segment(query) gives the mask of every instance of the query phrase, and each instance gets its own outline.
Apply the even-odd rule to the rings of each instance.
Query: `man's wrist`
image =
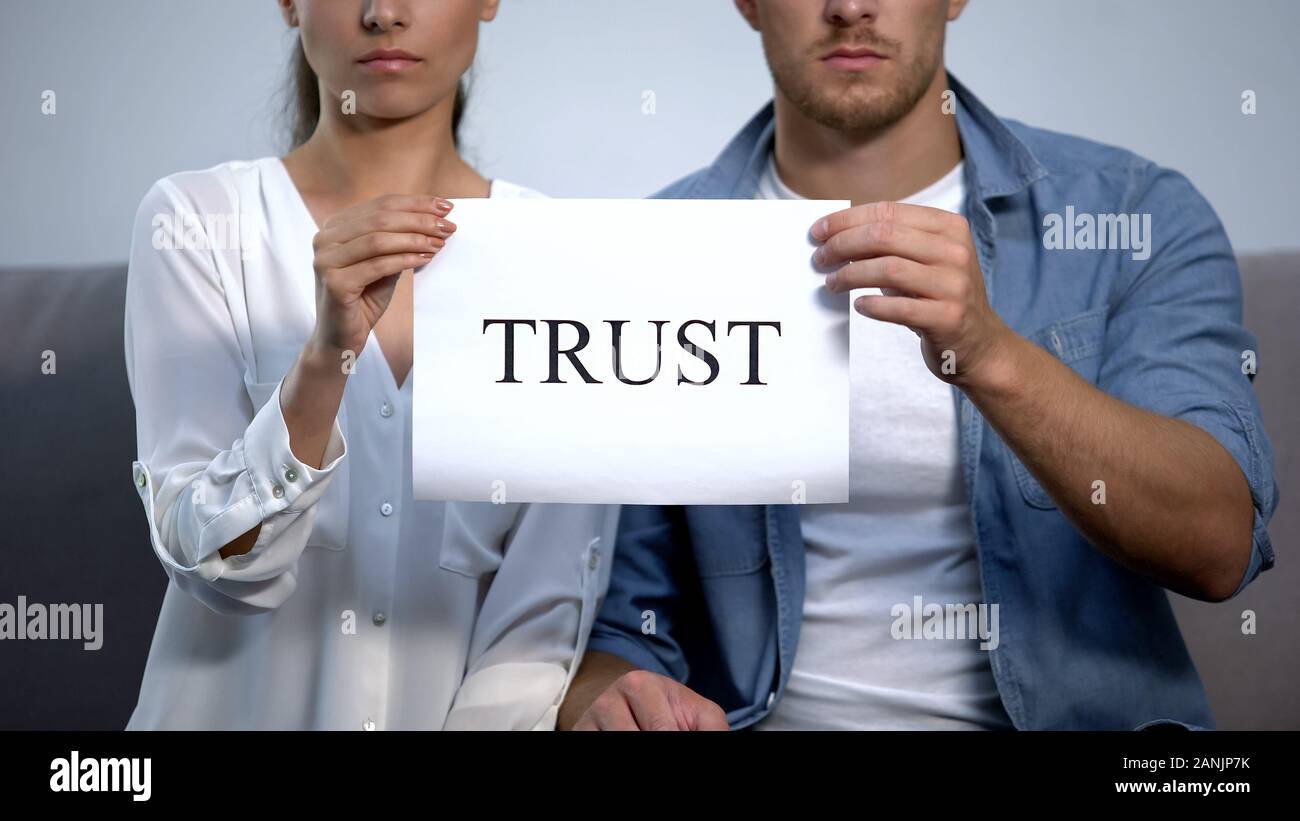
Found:
[[[557,713],[557,730],[571,730],[599,696],[625,674],[638,668],[629,661],[613,654],[597,651],[588,651]]]
[[[1006,399],[1018,395],[1027,381],[1026,374],[1032,363],[1033,344],[1005,325],[1001,325],[985,351],[972,368],[963,373],[959,370],[958,387],[974,401]]]

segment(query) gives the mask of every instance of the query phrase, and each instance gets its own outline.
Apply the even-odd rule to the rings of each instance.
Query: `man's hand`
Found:
[[[822,243],[813,260],[831,272],[826,287],[835,292],[878,286],[884,294],[858,297],[854,307],[868,317],[911,327],[921,338],[925,361],[935,376],[960,388],[1081,533],[1100,550],[1128,568],[1184,595],[1216,602],[1231,596],[1245,575],[1252,554],[1253,502],[1247,479],[1229,452],[1204,430],[1188,422],[1165,417],[1114,398],[1088,382],[1053,355],[1015,333],[995,314],[988,302],[972,236],[964,218],[942,210],[894,203],[874,203],[834,213],[814,225],[811,236]],[[1102,480],[1110,495],[1105,505],[1094,501],[1097,480]]]
[[[627,672],[600,694],[574,725],[573,730],[729,730],[723,709],[716,704],[670,678],[642,670]]]
[[[561,729],[584,730],[729,730],[724,711],[716,704],[670,678],[635,668],[619,657],[593,651],[587,655],[561,710],[559,725]],[[581,709],[576,721],[570,717]]]
[[[931,372],[943,381],[963,386],[998,368],[1015,337],[989,305],[972,235],[964,217],[940,209],[881,201],[842,210],[819,221],[812,229],[813,238],[822,243],[813,257],[819,267],[830,271],[825,286],[834,293],[873,287],[882,289],[882,295],[860,295],[853,307],[865,316],[911,328],[922,340],[922,355]]]

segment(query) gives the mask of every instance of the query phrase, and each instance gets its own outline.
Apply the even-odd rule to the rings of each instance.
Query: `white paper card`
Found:
[[[828,294],[812,262],[814,221],[848,204],[834,201],[736,201],[470,199],[458,201],[451,217],[459,229],[438,256],[415,276],[413,462],[415,498],[464,501],[689,504],[831,503],[848,500],[849,426],[848,297]]]

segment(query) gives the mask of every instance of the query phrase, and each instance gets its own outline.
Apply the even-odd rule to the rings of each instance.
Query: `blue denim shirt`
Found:
[[[965,162],[966,208],[992,307],[1011,328],[1053,354],[1083,378],[1115,398],[1204,428],[1233,456],[1248,481],[1255,508],[1252,558],[1238,591],[1275,560],[1266,527],[1278,499],[1272,460],[1244,357],[1257,343],[1241,323],[1242,291],[1232,248],[1213,210],[1186,178],[1123,150],[998,119],[951,76]],[[1122,567],[1088,544],[963,393],[954,389],[963,470],[985,601],[1000,605],[1000,641],[989,657],[1003,705],[1017,729],[1134,729],[1153,722],[1212,727],[1207,699],[1161,586]],[[610,586],[587,648],[622,656],[639,667],[673,677],[723,706],[734,729],[760,721],[782,694],[796,654],[804,599],[804,545],[796,506],[624,507]],[[713,164],[659,193],[666,198],[752,198],[773,142],[773,114],[770,105],[750,121]],[[1069,206],[1078,214],[1151,214],[1150,255],[1121,250],[1048,249],[1043,236],[1052,214],[1065,217]]]

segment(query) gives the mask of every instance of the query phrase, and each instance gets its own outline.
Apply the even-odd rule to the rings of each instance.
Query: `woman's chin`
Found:
[[[399,122],[415,118],[427,112],[436,106],[436,101],[387,100],[370,97],[364,107],[356,107],[355,112],[369,119],[374,120]],[[345,114],[350,112],[344,107]]]

